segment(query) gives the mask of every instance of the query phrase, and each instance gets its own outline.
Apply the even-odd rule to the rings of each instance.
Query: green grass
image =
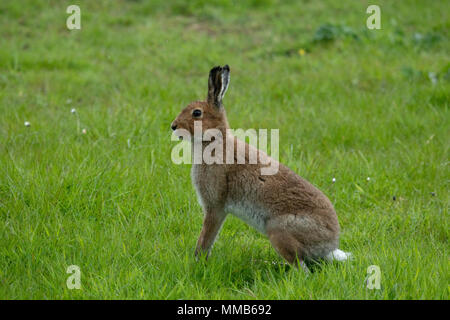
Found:
[[[449,159],[450,25],[445,1],[377,1],[381,8],[381,30],[366,29],[368,1],[188,1],[76,1],[82,12],[82,30],[69,32],[66,27],[66,8],[73,1],[0,1],[0,298],[7,299],[449,299]],[[229,216],[207,263],[197,263],[192,256],[203,218],[189,177],[190,166],[171,163],[170,123],[188,102],[206,97],[207,73],[212,66],[227,63],[231,66],[231,84],[224,101],[232,128],[280,129],[280,160],[324,191],[336,207],[341,226],[341,249],[353,252],[355,260],[341,264],[324,264],[309,276],[284,266],[267,239],[234,217]],[[380,290],[368,290],[364,283],[369,265],[378,265],[382,273]],[[73,264],[81,267],[82,290],[68,290],[66,268]]]

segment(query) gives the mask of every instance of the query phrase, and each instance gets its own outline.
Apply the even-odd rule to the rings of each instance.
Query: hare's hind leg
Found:
[[[276,250],[289,264],[297,266],[298,268],[298,264],[308,274],[309,270],[304,262],[303,258],[302,247],[296,238],[287,231],[280,228],[274,228],[267,231],[267,235],[273,246]]]

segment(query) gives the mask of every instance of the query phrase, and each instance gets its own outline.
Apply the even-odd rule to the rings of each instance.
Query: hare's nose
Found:
[[[172,130],[176,130],[177,126],[176,124],[172,124],[171,127]]]

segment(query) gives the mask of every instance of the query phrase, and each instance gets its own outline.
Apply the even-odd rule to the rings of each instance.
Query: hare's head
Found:
[[[228,123],[222,101],[229,84],[229,76],[230,70],[228,64],[223,67],[217,66],[210,70],[208,84],[208,92],[206,101],[196,101],[191,103],[181,111],[181,112],[172,123],[171,126],[172,130],[179,130],[183,129],[188,131],[192,138],[194,134],[194,122],[201,121],[202,131],[204,132],[209,129],[217,129],[223,132],[228,128]]]

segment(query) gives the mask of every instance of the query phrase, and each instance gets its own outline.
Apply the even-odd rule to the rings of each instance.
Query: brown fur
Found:
[[[292,264],[299,260],[300,264],[305,259],[321,258],[338,248],[339,225],[335,211],[329,199],[317,188],[280,163],[278,172],[274,175],[261,175],[262,159],[276,161],[263,152],[258,150],[258,164],[221,164],[194,164],[191,171],[192,179],[205,215],[202,231],[197,244],[196,255],[203,252],[208,253],[229,211],[254,226],[268,237],[277,252]],[[227,71],[226,76],[229,72],[228,66],[213,68],[210,73],[207,101],[199,101],[189,104],[172,123],[172,129],[186,128],[193,136],[194,120],[202,120],[203,131],[212,128],[218,129],[222,132],[225,158],[226,143],[235,143],[234,155],[236,159],[237,145],[245,144],[246,158],[253,147],[231,135],[227,135],[226,131],[229,127],[220,94],[224,90],[220,75]],[[193,119],[192,112],[197,109],[202,111],[201,118]],[[211,142],[203,141],[203,148]]]

